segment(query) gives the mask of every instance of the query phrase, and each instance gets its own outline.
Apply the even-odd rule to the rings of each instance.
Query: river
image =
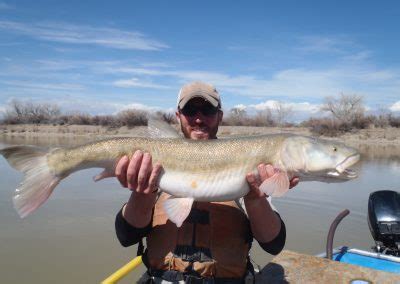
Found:
[[[11,199],[15,188],[21,180],[22,175],[10,167],[4,159],[0,157],[0,225],[0,283],[98,283],[136,255],[136,247],[122,248],[115,236],[114,225],[115,215],[130,195],[129,191],[120,187],[119,183],[114,179],[107,179],[97,183],[93,182],[91,177],[97,174],[99,170],[87,170],[76,173],[66,179],[59,185],[50,198],[40,209],[25,219],[20,219],[13,208]],[[302,182],[282,198],[272,200],[287,226],[287,240],[285,248],[299,252],[310,254],[316,254],[324,251],[329,226],[338,213],[347,208],[351,212],[338,227],[335,235],[334,246],[345,245],[368,250],[374,243],[367,224],[367,205],[369,194],[377,190],[400,190],[400,156],[397,148],[383,154],[375,149],[363,149],[363,160],[354,168],[360,173],[357,179],[343,183],[328,184],[317,182]],[[85,141],[61,138],[47,139],[2,138],[0,142],[0,147],[16,144],[27,144],[53,147],[77,144]],[[263,268],[272,257],[262,251],[255,242],[252,249],[252,256],[255,262]],[[139,274],[144,271],[143,267],[138,271],[120,283],[134,283]]]

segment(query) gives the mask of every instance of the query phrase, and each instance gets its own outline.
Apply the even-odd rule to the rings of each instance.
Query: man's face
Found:
[[[208,102],[202,98],[194,98],[188,102],[183,109],[176,112],[176,116],[181,125],[181,129],[185,137],[189,139],[199,140],[216,139],[216,135],[218,130],[219,125],[222,120],[223,112],[220,110],[214,111],[214,107]]]

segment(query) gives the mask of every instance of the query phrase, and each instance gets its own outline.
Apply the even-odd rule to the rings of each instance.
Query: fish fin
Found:
[[[156,115],[149,115],[148,120],[148,132],[151,138],[182,138],[179,134],[179,132],[169,124],[165,121],[160,118],[155,116]]]
[[[115,177],[115,172],[111,170],[107,169],[104,169],[102,172],[97,175],[93,177],[93,180],[96,182],[101,180],[105,178]]]
[[[275,169],[275,174],[265,180],[260,186],[260,190],[266,194],[273,197],[279,197],[284,195],[289,189],[290,184],[289,180],[288,175],[285,171],[280,171],[279,169]]]
[[[166,200],[165,200],[163,205],[169,219],[177,225],[177,227],[181,227],[181,226],[184,221],[188,216],[191,210],[194,199],[192,198],[182,198],[170,197]]]
[[[47,162],[47,153],[40,148],[28,146],[16,146],[3,149],[0,150],[0,152],[7,160],[10,165],[16,169],[24,173],[24,178],[22,182],[16,190],[13,199],[14,207],[21,218],[23,218],[29,215],[48,199],[53,190],[64,177],[57,177],[50,169]]]

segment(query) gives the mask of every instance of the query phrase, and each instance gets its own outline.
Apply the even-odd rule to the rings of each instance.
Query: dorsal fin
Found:
[[[165,121],[158,117],[154,115],[149,115],[148,120],[148,132],[151,138],[182,138],[175,128],[173,127]]]

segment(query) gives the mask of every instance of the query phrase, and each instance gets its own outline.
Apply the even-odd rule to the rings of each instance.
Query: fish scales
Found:
[[[277,149],[282,142],[285,136],[274,136],[267,139],[264,137],[257,137],[234,139],[226,139],[203,141],[196,141],[180,139],[125,138],[117,138],[91,143],[81,146],[70,148],[56,150],[48,155],[48,161],[49,165],[58,174],[70,173],[72,169],[80,169],[90,167],[97,164],[102,165],[102,161],[113,161],[125,155],[131,157],[136,150],[152,153],[153,161],[159,161],[165,170],[171,170],[185,172],[207,173],[219,171],[237,167],[250,167],[262,161],[272,163],[278,152]]]

